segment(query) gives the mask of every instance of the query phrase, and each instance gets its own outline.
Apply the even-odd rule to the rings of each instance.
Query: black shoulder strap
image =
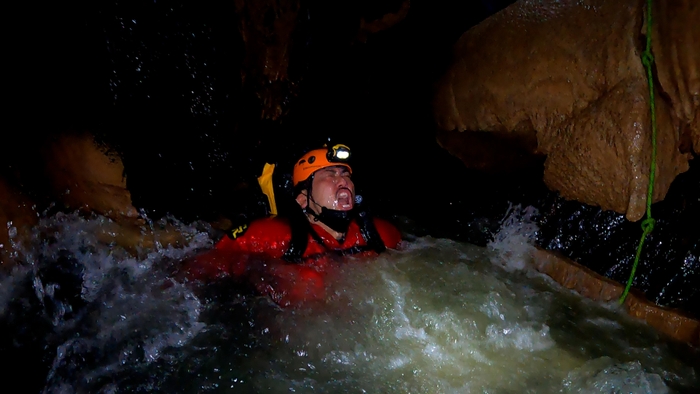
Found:
[[[308,245],[308,239],[309,235],[329,252],[341,255],[350,255],[367,251],[373,251],[380,253],[385,251],[386,247],[374,223],[373,219],[366,209],[363,208],[361,204],[357,204],[356,218],[362,236],[365,241],[366,245],[352,247],[346,250],[337,250],[328,248],[321,238],[313,229],[302,209],[298,207],[290,212],[289,218],[291,231],[291,235],[290,246],[283,256],[284,261],[300,263]]]
[[[360,231],[368,247],[372,250],[378,253],[382,253],[387,249],[375,225],[372,217],[366,208],[361,204],[357,204],[357,219]]]
[[[306,216],[301,208],[297,205],[296,209],[291,209],[288,216],[291,234],[290,244],[288,250],[283,254],[283,259],[288,262],[296,263],[300,263],[308,245],[308,238],[309,234],[318,236],[311,227]]]

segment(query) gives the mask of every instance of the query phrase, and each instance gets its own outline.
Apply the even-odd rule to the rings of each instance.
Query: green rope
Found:
[[[620,304],[624,303],[633,281],[641,254],[644,242],[648,234],[652,232],[656,221],[652,218],[651,207],[653,192],[653,186],[655,181],[656,163],[656,155],[657,151],[656,140],[657,126],[656,128],[655,100],[653,82],[652,67],[654,60],[651,49],[652,21],[652,0],[647,0],[646,19],[647,19],[646,34],[646,48],[641,60],[646,70],[648,82],[650,98],[651,121],[652,129],[652,150],[648,189],[646,203],[646,218],[642,223],[643,232],[637,249],[635,258],[630,275],[625,288],[619,300]]]

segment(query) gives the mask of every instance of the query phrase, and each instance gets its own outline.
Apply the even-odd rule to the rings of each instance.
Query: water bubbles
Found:
[[[50,319],[53,333],[45,335],[48,341],[60,341],[62,337],[75,338],[58,342],[36,343],[49,351],[56,349],[54,361],[47,380],[46,392],[57,392],[68,382],[100,382],[104,378],[133,368],[138,365],[148,365],[166,356],[170,349],[185,346],[204,326],[198,321],[201,308],[200,300],[185,285],[174,282],[163,288],[167,273],[153,269],[157,262],[166,258],[182,258],[197,248],[210,244],[209,238],[191,227],[180,225],[179,231],[189,235],[190,245],[180,249],[169,246],[140,258],[134,257],[114,244],[101,244],[96,234],[115,234],[114,223],[103,217],[83,218],[76,214],[60,214],[42,219],[35,229],[31,249],[23,251],[31,265],[24,269],[19,269],[2,283],[1,310],[12,308],[13,293],[23,289],[7,281],[21,283],[30,274],[34,296]]]
[[[549,327],[544,324],[541,329],[537,330],[532,327],[521,327],[517,324],[513,326],[502,326],[495,324],[487,326],[486,334],[490,343],[499,348],[512,348],[531,352],[536,351],[541,351],[550,348],[556,344],[549,335]]]
[[[499,231],[494,235],[493,240],[486,246],[491,250],[497,253],[495,261],[501,264],[505,268],[509,270],[522,270],[526,267],[530,257],[530,253],[534,250],[534,243],[539,229],[536,223],[535,219],[538,214],[538,210],[530,206],[523,208],[519,205],[515,206],[511,205],[504,216]]]
[[[168,218],[165,222],[146,219],[152,231],[168,222],[187,235],[190,243],[185,247],[160,246],[141,256],[132,256],[115,245],[102,245],[95,235],[98,231],[115,232],[110,220],[61,214],[41,221],[37,236],[51,234],[52,242],[37,241],[29,253],[36,263],[24,274],[33,275],[32,297],[54,313],[50,334],[57,339],[46,348],[55,350],[44,392],[57,392],[80,381],[85,392],[159,391],[199,391],[229,386],[244,392],[324,392],[359,391],[397,393],[420,392],[518,392],[563,393],[590,392],[597,389],[628,388],[626,381],[650,392],[666,392],[663,376],[680,376],[693,384],[694,375],[685,366],[662,367],[659,360],[671,357],[655,337],[647,341],[638,330],[629,330],[625,322],[610,324],[610,314],[576,302],[517,270],[504,270],[491,262],[506,257],[508,228],[526,228],[528,224],[509,219],[500,239],[502,248],[481,248],[448,240],[418,238],[401,251],[392,251],[370,260],[355,257],[341,260],[336,271],[328,271],[329,297],[323,303],[297,309],[281,310],[262,297],[240,297],[228,282],[214,288],[216,300],[232,298],[236,301],[202,301],[189,287],[170,279],[162,269],[165,262],[185,259],[197,249],[212,246],[206,233]],[[77,274],[82,280],[77,299],[65,296],[71,278],[76,276],[70,267],[81,267]],[[64,262],[61,281],[47,272],[44,265],[62,258]],[[7,305],[13,285],[6,279],[0,282],[0,297]],[[606,353],[608,360],[596,359],[581,348],[593,349],[592,354]],[[624,345],[614,342],[622,336]],[[513,231],[516,236],[530,233]]]
[[[567,393],[591,392],[592,391],[604,393],[608,392],[638,394],[664,394],[670,392],[669,388],[665,385],[662,378],[657,374],[646,371],[638,361],[623,363],[618,363],[608,357],[602,357],[586,363],[582,367],[572,371],[564,385]]]

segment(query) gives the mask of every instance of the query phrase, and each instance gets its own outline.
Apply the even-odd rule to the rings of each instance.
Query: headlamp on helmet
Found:
[[[350,149],[347,145],[337,144],[329,148],[326,147],[308,152],[298,160],[295,164],[293,172],[293,186],[297,186],[301,182],[306,180],[315,172],[326,167],[341,166],[346,167],[351,174],[353,169],[347,163],[351,156]]]
[[[346,145],[338,144],[328,150],[327,156],[328,162],[347,162],[350,158],[350,149]]]

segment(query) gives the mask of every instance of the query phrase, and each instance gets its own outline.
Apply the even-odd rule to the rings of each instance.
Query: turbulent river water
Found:
[[[233,279],[207,285],[182,284],[167,277],[177,263],[213,245],[205,224],[175,224],[190,242],[183,248],[157,246],[134,257],[117,246],[101,243],[95,234],[110,222],[106,218],[60,214],[41,220],[31,246],[20,251],[26,261],[0,282],[0,315],[4,324],[3,353],[36,371],[33,382],[14,376],[23,392],[64,393],[233,393],[652,393],[695,392],[700,386],[696,361],[684,347],[667,342],[646,325],[632,319],[614,305],[596,304],[564,289],[529,267],[531,242],[537,228],[521,215],[510,215],[487,248],[447,240],[407,235],[402,249],[367,259],[349,257],[339,260],[329,279],[327,300],[298,309],[280,309],[266,298],[254,296]]]

